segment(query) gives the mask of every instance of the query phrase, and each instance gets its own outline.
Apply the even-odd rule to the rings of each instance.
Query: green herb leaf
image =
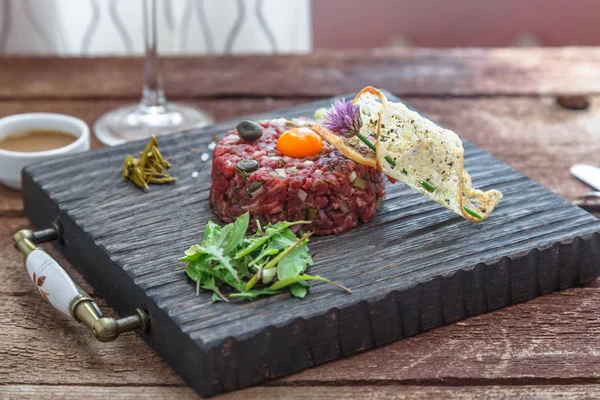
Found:
[[[250,262],[250,266],[254,266],[258,265],[260,261],[264,259],[277,254],[277,253],[282,249],[275,246],[272,241],[269,243],[261,249],[259,254]]]
[[[306,286],[300,284],[300,283],[296,283],[289,286],[291,294],[294,296],[301,299],[305,297],[308,291]]]
[[[263,289],[259,290],[253,290],[241,293],[233,293],[229,295],[229,298],[240,298],[248,300],[255,300],[258,296],[263,295],[271,295],[279,293],[279,291],[276,291],[268,289]]]
[[[295,222],[279,222],[270,226],[265,227],[265,236],[254,238],[249,238],[249,245],[235,254],[234,258],[239,259],[251,253],[259,248],[276,234],[291,226],[301,224],[306,224],[311,222],[309,221],[297,221]]]
[[[203,237],[200,243],[214,242],[216,240],[215,235],[220,234],[221,230],[221,227],[213,222],[212,221],[208,221],[205,227],[205,229]]]
[[[214,276],[210,276],[206,278],[202,284],[202,288],[213,291],[213,297],[215,293],[222,300],[228,303],[228,300],[220,291],[215,281],[215,277]]]
[[[203,272],[203,268],[201,267],[203,263],[199,261],[196,261],[192,263],[189,263],[185,270],[187,274],[192,280],[197,281],[201,279],[202,278],[201,273]],[[208,255],[207,258],[209,257]]]
[[[281,232],[277,234],[272,237],[273,246],[281,250],[287,247],[292,244],[298,240],[297,236],[289,229],[286,229]]]
[[[222,248],[215,245],[209,245],[205,246],[199,246],[203,251],[211,256],[211,260],[218,262],[212,269],[218,269],[223,268],[230,272],[235,279],[239,284],[240,280],[237,273],[237,272],[230,263],[230,259],[224,255]]]
[[[243,239],[245,235],[248,228],[249,220],[249,213],[246,213],[237,218],[233,225],[227,225],[232,227],[227,237],[224,237],[224,247],[223,254],[228,255],[236,249]]]
[[[187,262],[192,263],[204,259],[206,262],[206,258],[207,254],[200,249],[199,249],[198,245],[194,245],[189,248],[189,249],[185,251],[186,256],[179,259],[178,261],[183,262]]]
[[[256,265],[262,260],[267,257],[276,255],[282,250],[294,243],[299,239],[295,235],[290,229],[286,229],[272,236],[270,241],[267,242],[267,245],[262,248],[260,252],[252,261],[249,265]]]
[[[240,260],[231,260],[231,262],[234,267],[240,276],[241,277],[245,278],[249,278],[253,276],[253,273],[250,271],[248,263],[249,263],[248,259],[244,259]]]
[[[283,280],[295,277],[305,271],[308,265],[312,265],[312,259],[306,244],[302,244],[297,246],[294,248],[280,260],[277,266],[277,276],[279,280]]]
[[[301,244],[306,242],[308,238],[312,235],[312,233],[308,233],[286,248],[284,251],[280,252],[277,256],[272,259],[265,265],[263,269],[267,269],[276,267],[280,261],[282,259],[290,252],[296,247]]]
[[[196,282],[196,291],[206,290],[212,292],[212,302],[226,301],[230,298],[253,300],[260,296],[279,293],[280,289],[288,287],[292,295],[303,299],[308,293],[308,280],[318,280],[330,283],[349,291],[344,287],[319,276],[303,274],[312,261],[307,244],[311,232],[299,238],[289,228],[294,225],[307,223],[306,221],[290,222],[281,222],[260,227],[253,236],[244,237],[249,223],[249,214],[244,214],[233,223],[221,227],[210,221],[206,225],[203,238],[198,244],[189,247],[185,252],[185,256],[179,260],[189,263],[185,269],[188,276]],[[236,291],[227,297],[221,290],[226,284]]]
[[[334,285],[342,289],[348,293],[352,293],[351,290],[337,283],[317,275],[313,276],[307,274],[303,274],[295,277],[284,280],[281,280],[268,287],[269,290],[279,290],[283,288],[302,281],[308,281],[312,280],[321,281]]]

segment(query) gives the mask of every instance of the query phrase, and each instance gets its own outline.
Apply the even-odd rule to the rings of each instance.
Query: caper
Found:
[[[308,209],[306,214],[307,216],[307,220],[311,221],[315,219],[316,218],[318,214],[318,210],[315,208],[311,207],[309,208]]]
[[[255,140],[259,139],[262,135],[263,131],[262,127],[256,123],[248,120],[244,120],[239,123],[236,127],[238,133],[240,137],[246,140]]]
[[[255,171],[259,168],[259,163],[255,160],[246,160],[242,159],[236,164],[235,169],[241,173],[246,174],[248,174]]]
[[[248,194],[251,194],[261,188],[265,183],[264,181],[253,181],[247,189]]]

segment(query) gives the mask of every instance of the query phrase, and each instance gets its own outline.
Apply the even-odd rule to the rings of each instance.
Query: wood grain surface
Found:
[[[587,287],[567,290],[432,331],[372,351],[271,382],[268,387],[249,388],[223,397],[344,398],[599,398],[600,371],[597,366],[600,331],[600,319],[595,311],[600,305],[598,282]],[[599,80],[589,77],[598,49],[559,49],[538,51],[512,50],[520,60],[511,60],[506,66],[523,90],[508,94],[495,79],[503,74],[478,78],[479,96],[450,97],[455,88],[433,85],[406,99],[421,110],[546,187],[571,200],[589,189],[568,175],[568,167],[577,160],[600,164],[600,98],[595,97]],[[16,229],[28,226],[18,193],[0,187],[0,335],[6,339],[0,341],[0,398],[60,397],[68,398],[112,396],[119,398],[195,398],[193,393],[143,342],[129,334],[112,343],[98,344],[86,330],[56,314],[27,282],[20,255],[11,247],[10,236]],[[0,116],[21,112],[50,111],[69,113],[92,123],[104,110],[136,100],[140,71],[118,60],[104,59],[102,66],[86,71],[90,93],[61,96],[63,78],[57,70],[44,76],[40,70],[34,83],[5,79],[6,68],[23,73],[35,70],[39,60],[2,59],[3,97],[0,101]],[[207,83],[195,81],[187,94],[170,96],[176,100],[209,109],[220,120],[304,102],[308,97],[291,91],[275,99],[221,96],[213,99],[207,90]],[[591,106],[587,111],[572,111],[556,106],[555,93],[590,94]],[[93,82],[101,75],[122,76],[118,69],[132,69],[131,77],[114,79],[117,86],[131,89],[125,96],[111,94]],[[370,83],[368,79],[343,84],[335,94]],[[505,50],[485,50],[485,58],[503,59]],[[573,82],[587,82],[579,86],[555,77],[561,71],[570,73]],[[357,72],[372,65],[366,56],[353,67]],[[523,64],[548,66],[521,74]],[[315,63],[311,55],[294,61],[299,65]],[[414,77],[431,77],[436,71],[419,70]],[[403,82],[390,66],[389,80]],[[27,85],[44,87],[45,92],[29,91]],[[244,81],[233,79],[228,85],[245,85]],[[559,69],[549,74],[552,65],[568,65]],[[67,63],[71,60],[51,59],[51,63]],[[81,278],[67,265],[69,272],[82,282]],[[579,54],[578,61],[564,54]],[[247,61],[238,68],[251,68]],[[396,52],[386,53],[393,61]],[[446,57],[447,52],[439,52],[438,58]],[[481,67],[464,67],[474,72]],[[395,92],[406,95],[401,86]]]
[[[300,55],[270,56],[219,56],[176,58],[166,60],[165,69],[168,74],[167,91],[173,97],[281,97],[328,97],[359,90],[369,84],[376,87],[383,87],[403,97],[410,95],[527,95],[600,93],[600,84],[596,78],[600,62],[600,48],[554,48],[550,49],[528,49],[525,57],[522,49],[454,49],[446,50],[424,49],[385,49],[317,52],[309,56]],[[138,97],[143,61],[139,59],[27,59],[0,59],[0,98],[29,98],[33,96],[57,98],[90,97]],[[28,79],[22,79],[23,71],[28,71]]]

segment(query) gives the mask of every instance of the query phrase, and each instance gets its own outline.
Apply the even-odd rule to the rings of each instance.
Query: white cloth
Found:
[[[158,45],[160,54],[251,53],[302,53],[311,51],[312,47],[310,0],[157,0]],[[142,0],[0,0],[0,53],[75,56],[138,55],[143,54],[143,25]]]

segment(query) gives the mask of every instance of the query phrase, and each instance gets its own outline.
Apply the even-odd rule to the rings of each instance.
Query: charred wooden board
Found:
[[[172,174],[180,179],[172,186],[154,186],[146,193],[120,179],[121,162],[126,154],[141,150],[143,141],[36,165],[25,169],[23,195],[26,215],[41,229],[58,218],[65,231],[65,241],[57,247],[108,302],[122,315],[142,305],[152,317],[152,329],[142,337],[202,396],[241,388],[394,341],[439,326],[591,280],[600,275],[600,224],[598,220],[466,141],[466,169],[471,173],[476,188],[501,190],[505,196],[488,221],[474,225],[400,184],[389,185],[385,206],[372,221],[342,235],[311,239],[311,250],[317,253],[310,272],[328,277],[354,289],[350,296],[328,285],[313,284],[309,297],[301,301],[284,294],[240,304],[211,304],[209,294],[195,295],[195,288],[175,262],[187,247],[200,239],[205,223],[213,217],[208,202],[210,162],[200,161],[210,142],[235,126],[235,120],[200,130],[159,138],[164,156],[173,158]],[[315,109],[330,104],[329,100],[281,110],[254,118],[311,116]]]

